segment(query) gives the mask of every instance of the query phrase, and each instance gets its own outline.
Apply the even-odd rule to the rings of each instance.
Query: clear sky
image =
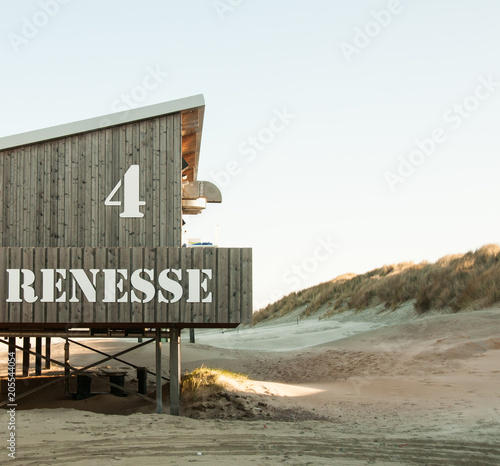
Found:
[[[254,262],[254,303],[256,308],[291,291],[308,287],[347,272],[360,273],[391,262],[433,260],[443,255],[471,250],[500,239],[500,117],[500,70],[497,57],[500,49],[500,2],[493,0],[258,0],[1,0],[0,31],[1,72],[0,77],[0,137],[202,93],[206,99],[206,111],[198,178],[218,183],[224,198],[222,205],[210,205],[201,216],[187,218],[191,236],[214,241],[218,230],[219,246],[253,247]]]

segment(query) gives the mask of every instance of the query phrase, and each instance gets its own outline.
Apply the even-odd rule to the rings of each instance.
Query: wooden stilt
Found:
[[[137,367],[138,390],[138,393],[143,394],[145,395],[147,391],[147,376],[148,372],[146,367]]]
[[[24,377],[28,377],[29,375],[30,359],[30,338],[28,337],[24,337],[23,342],[23,375]]]
[[[190,343],[195,343],[195,330],[194,328],[190,328],[189,331],[190,339]]]
[[[178,416],[180,409],[180,332],[180,328],[171,328],[170,331],[170,414]]]
[[[51,365],[50,361],[51,353],[51,337],[46,337],[45,354],[46,357],[45,362],[45,369],[50,369]]]
[[[161,374],[162,376],[161,351],[161,329],[157,327],[156,332],[156,397],[157,413],[162,415],[162,379]]]
[[[67,377],[65,380],[65,392],[66,396],[70,396],[69,379],[70,370],[69,361],[69,351],[70,345],[68,339],[66,339],[64,350],[65,350],[65,376]]]
[[[42,338],[40,337],[36,337],[35,342],[36,340],[36,348],[35,350],[37,354],[36,353],[35,360],[35,373],[36,377],[41,375],[42,361]]]

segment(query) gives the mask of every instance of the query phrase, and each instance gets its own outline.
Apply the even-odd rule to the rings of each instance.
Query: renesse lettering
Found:
[[[129,278],[129,271],[125,269],[91,269],[87,272],[83,269],[40,269],[38,274],[29,269],[7,269],[8,277],[8,297],[5,302],[22,302],[33,303],[37,301],[48,303],[80,302],[83,293],[88,302],[117,303],[129,302],[148,303],[156,297],[159,303],[174,303],[179,301],[187,294],[186,303],[212,303],[212,293],[208,288],[213,275],[212,269],[163,269],[156,274],[156,270],[140,268],[133,271],[130,275],[130,292],[124,291],[126,282]],[[35,284],[37,280],[42,280],[41,293],[41,297],[36,295]],[[70,280],[68,292],[63,290],[64,280]],[[97,279],[101,273],[101,280]],[[137,291],[143,295],[138,296]]]

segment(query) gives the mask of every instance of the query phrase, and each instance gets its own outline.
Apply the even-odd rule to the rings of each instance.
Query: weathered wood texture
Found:
[[[188,110],[182,113],[182,151],[183,157],[188,164],[188,166],[183,172],[189,182],[197,179],[198,164],[199,158],[202,133],[204,116],[204,107],[200,107],[200,108]]]
[[[165,116],[26,146],[0,151],[0,183],[4,201],[0,203],[0,247],[115,247],[119,246],[142,247],[181,247],[181,225],[182,117],[180,113]],[[139,208],[145,217],[139,218],[120,218],[121,206],[104,206],[104,201],[132,164],[140,166],[140,199],[147,203]]]
[[[36,324],[40,327],[49,327],[53,323],[92,327],[93,324],[108,324],[115,327],[121,324],[135,324],[139,327],[148,327],[160,323],[164,329],[173,324],[184,324],[190,326],[234,325],[251,322],[252,312],[252,257],[250,248],[156,248],[125,247],[117,248],[10,248],[0,247],[0,328],[6,328],[15,324]],[[9,276],[6,269],[28,269],[35,273],[35,280],[32,286],[37,300],[31,303],[25,301],[25,292],[19,287],[19,295],[23,302],[7,302],[9,295]],[[42,280],[42,269],[66,269],[66,278],[61,280],[59,285],[53,285],[54,301],[66,293],[64,302],[47,302]],[[158,290],[162,291],[164,297],[171,301],[174,293],[167,290],[159,284],[159,273],[166,269],[181,269],[181,277],[169,271],[168,277],[182,286],[183,296],[176,302],[160,302],[158,298]],[[117,301],[127,293],[123,302],[103,302],[105,284],[103,269],[125,269],[127,277],[118,274],[115,289]],[[83,269],[95,289],[96,301],[91,303],[69,273],[69,269]],[[148,302],[144,302],[147,296],[131,284],[131,273],[143,269],[140,276],[155,287],[155,296]],[[188,269],[211,271],[211,278],[205,273],[200,276],[200,280],[190,290]],[[190,293],[199,291],[200,301],[212,295],[210,302],[189,302]],[[141,301],[132,303],[132,293]],[[94,283],[91,269],[97,270]],[[59,273],[55,282],[62,278]],[[117,283],[123,278],[122,285]]]

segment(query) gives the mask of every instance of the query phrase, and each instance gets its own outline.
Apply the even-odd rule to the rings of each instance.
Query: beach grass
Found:
[[[445,310],[458,311],[466,309],[478,309],[500,302],[500,245],[488,244],[475,251],[446,256],[433,263],[424,262],[416,264],[411,262],[387,265],[360,275],[346,274],[332,280],[298,292],[294,292],[283,298],[254,313],[253,324],[286,315],[304,305],[301,315],[308,316],[326,305],[326,310],[320,317],[328,317],[348,309],[362,310],[382,304],[387,309],[394,310],[402,304],[412,301],[415,309],[420,314],[433,310]]]
[[[231,381],[236,381],[241,382],[249,379],[243,374],[223,369],[211,368],[202,366],[182,376],[181,381],[181,396],[184,401],[197,401],[207,395],[219,392],[229,385]]]

